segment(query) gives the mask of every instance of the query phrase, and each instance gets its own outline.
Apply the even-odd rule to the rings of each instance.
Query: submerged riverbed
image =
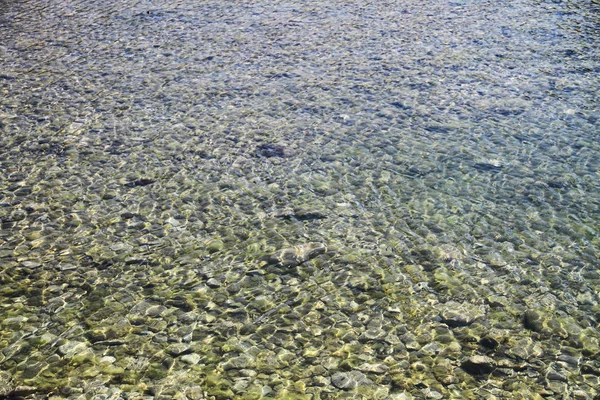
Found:
[[[304,1],[0,1],[0,398],[139,399],[143,398],[180,399],[593,399],[600,395],[600,218],[599,149],[600,4],[593,1]]]

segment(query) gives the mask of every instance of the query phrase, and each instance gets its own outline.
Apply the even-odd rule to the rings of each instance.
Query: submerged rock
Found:
[[[126,183],[125,186],[130,188],[143,186],[147,186],[156,182],[156,180],[147,178],[142,178],[137,180]]]
[[[190,365],[194,365],[198,363],[201,359],[201,356],[195,353],[190,353],[192,354],[187,354],[182,356],[181,359],[181,361],[185,363]]]
[[[302,245],[289,248],[285,248],[273,254],[262,257],[263,265],[272,265],[284,267],[295,267],[327,251],[327,247],[325,244],[317,242],[310,242]]]
[[[174,357],[186,354],[190,351],[190,345],[183,343],[176,343],[169,345],[165,350],[166,353]]]
[[[379,374],[384,374],[388,372],[389,368],[387,365],[383,364],[377,364],[363,363],[356,368],[362,372],[365,372]]]
[[[469,373],[473,375],[485,375],[490,373],[494,371],[497,365],[495,361],[491,358],[486,356],[476,355],[467,358],[462,361],[461,365],[462,369]]]
[[[481,163],[476,163],[472,166],[476,169],[480,171],[487,172],[497,172],[501,171],[503,166],[496,163],[479,162]]]
[[[524,313],[523,318],[523,324],[526,328],[535,332],[542,333],[543,329],[543,319],[537,311],[529,310]]]
[[[459,303],[454,301],[450,301],[440,306],[440,316],[443,322],[450,327],[458,327],[471,325],[475,320],[484,316],[485,314],[485,310],[482,306],[476,305],[467,302]]]
[[[360,371],[353,370],[349,372],[337,372],[331,377],[331,381],[332,385],[338,388],[347,390],[355,388],[358,386],[367,386],[372,384],[373,382],[369,379]]]
[[[358,339],[361,343],[376,341],[382,341],[386,338],[387,334],[384,330],[375,328],[370,328],[361,334]]]
[[[286,220],[309,221],[319,220],[327,218],[327,215],[318,211],[296,210],[292,212],[287,212],[277,215],[277,219],[278,218]]]
[[[80,353],[88,349],[87,343],[76,341],[68,341],[68,342],[60,346],[58,349],[59,354],[67,358],[71,358]]]
[[[262,158],[281,157],[285,157],[285,147],[281,145],[271,144],[262,144],[257,147],[255,153],[258,157]]]
[[[241,354],[241,355],[229,359],[221,364],[222,368],[226,371],[232,369],[245,369],[251,366],[254,362],[254,357],[248,354]]]

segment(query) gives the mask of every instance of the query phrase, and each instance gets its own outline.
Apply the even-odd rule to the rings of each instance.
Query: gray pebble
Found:
[[[400,338],[405,345],[408,350],[417,350],[421,347],[419,343],[417,341],[415,335],[409,332],[400,337]]]
[[[204,390],[199,386],[194,386],[190,388],[189,388],[186,392],[187,397],[192,400],[201,400],[205,399],[204,392]]]
[[[152,305],[154,306],[150,306],[145,312],[145,315],[152,317],[160,316],[163,312],[167,310],[167,307],[160,305]]]
[[[243,392],[248,388],[249,384],[249,380],[245,378],[236,378],[235,381],[236,381],[233,387],[234,392],[239,393]]]
[[[484,309],[480,306],[466,302],[460,303],[454,301],[450,301],[440,306],[440,315],[442,322],[451,327],[456,327],[467,326],[473,323],[477,319],[485,315]]]
[[[387,334],[384,330],[375,328],[371,328],[362,333],[359,337],[358,340],[363,343],[371,341],[381,341],[385,339]]]
[[[207,280],[206,284],[211,288],[217,288],[221,286],[221,284],[218,280],[214,278],[211,278]]]
[[[488,356],[475,355],[467,358],[462,361],[461,366],[465,371],[471,374],[476,375],[484,375],[493,372],[496,367],[496,362]]]
[[[348,390],[354,388],[358,386],[367,386],[372,384],[373,382],[369,379],[360,371],[353,370],[349,372],[337,372],[331,376],[331,384],[340,389]]]
[[[533,310],[529,310],[524,313],[523,318],[523,323],[526,328],[535,332],[541,333],[543,330],[543,321],[540,314]]]
[[[262,397],[266,397],[273,393],[273,389],[269,386],[266,385],[261,388],[261,393]]]
[[[70,358],[77,354],[82,352],[88,348],[84,342],[74,341],[68,341],[68,342],[59,347],[58,350],[59,354],[65,357]]]
[[[37,261],[23,261],[22,264],[24,267],[32,269],[41,266],[41,263]]]
[[[385,338],[384,340],[389,344],[396,345],[401,343],[401,342],[397,335],[393,334],[388,334]]]
[[[199,355],[195,353],[191,353],[193,354],[188,354],[184,355],[180,358],[182,362],[187,363],[185,364],[193,365],[197,364],[200,360],[201,359],[200,355]]]
[[[550,369],[547,373],[546,375],[547,379],[557,381],[564,382],[568,382],[568,378],[564,375],[554,370]]]
[[[190,346],[189,344],[181,343],[176,343],[169,345],[165,350],[166,353],[170,355],[175,357],[180,355],[190,350]]]
[[[433,390],[429,389],[431,388],[427,388],[423,390],[423,394],[429,399],[443,399],[444,397],[440,392]]]
[[[383,374],[387,372],[390,368],[384,364],[374,364],[364,363],[357,367],[358,370],[364,372],[379,374]]]
[[[36,377],[42,371],[48,367],[48,364],[44,362],[35,362],[37,363],[32,363],[28,365],[27,366],[23,371],[21,375],[22,379],[32,379]]]
[[[352,389],[356,387],[357,383],[350,377],[349,373],[341,372],[336,372],[331,378],[331,384],[340,389]]]
[[[237,369],[243,369],[247,368],[254,362],[254,358],[252,356],[245,354],[240,355],[240,356],[232,358],[224,363],[222,365],[224,370]]]
[[[557,360],[560,361],[564,362],[573,366],[578,366],[580,361],[580,358],[566,354],[562,354],[558,356]]]
[[[254,377],[257,375],[257,372],[253,370],[249,369],[243,369],[239,371],[239,375],[245,377],[253,378]]]
[[[431,342],[422,347],[419,351],[419,353],[424,355],[431,356],[436,355],[441,352],[444,348],[442,345],[436,342]]]

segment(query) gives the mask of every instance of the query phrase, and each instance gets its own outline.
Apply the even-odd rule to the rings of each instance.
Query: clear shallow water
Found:
[[[592,398],[599,394],[599,187],[598,180],[599,4],[592,2],[341,2],[9,2],[0,5],[0,213],[2,224],[0,236],[0,395],[7,396],[74,398],[352,398]]]

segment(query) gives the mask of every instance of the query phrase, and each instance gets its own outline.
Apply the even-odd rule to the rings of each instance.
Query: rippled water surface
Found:
[[[0,0],[0,398],[139,399],[339,399],[591,399],[600,397],[600,143],[600,5],[596,0],[538,1],[436,0],[414,1],[104,1]]]

